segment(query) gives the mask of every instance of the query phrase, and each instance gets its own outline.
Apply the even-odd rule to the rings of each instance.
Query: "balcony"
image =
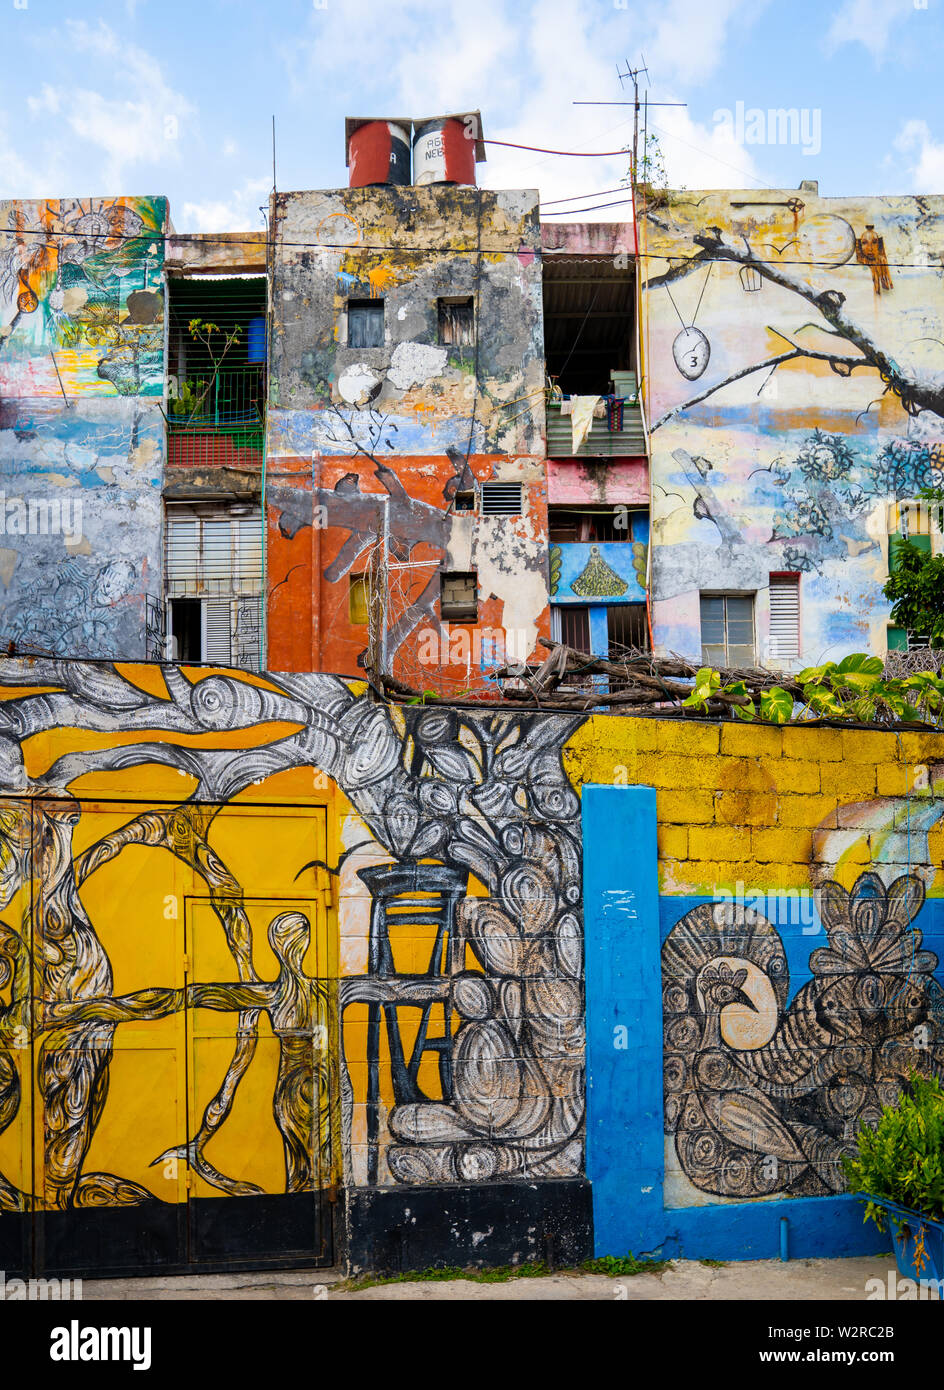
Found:
[[[625,541],[559,544],[552,544],[549,551],[550,569],[550,596],[553,604],[607,605],[645,601],[647,547],[644,541]]]
[[[194,469],[227,467],[262,469],[265,423],[265,369],[262,363],[190,376],[171,383],[167,410],[168,466]]]
[[[619,374],[618,388],[620,396],[624,398],[622,430],[610,430],[606,416],[594,419],[587,439],[575,454],[572,445],[572,423],[570,415],[562,415],[560,402],[547,401],[547,454],[549,458],[596,458],[645,456],[646,448],[635,373],[624,372]]]

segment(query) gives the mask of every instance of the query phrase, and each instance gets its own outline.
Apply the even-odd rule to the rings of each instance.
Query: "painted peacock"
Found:
[[[689,1181],[702,1192],[746,1198],[774,1194],[819,1195],[843,1190],[842,1155],[854,1153],[858,1126],[876,1121],[883,1106],[894,1101],[913,1071],[944,1073],[944,989],[934,977],[938,957],[921,947],[922,935],[913,922],[925,899],[924,884],[912,874],[899,877],[887,889],[877,874],[866,871],[849,892],[830,880],[819,889],[819,910],[829,944],[811,952],[810,975],[789,1004],[789,977],[784,947],[777,929],[756,910],[730,903],[700,905],[677,921],[662,951],[664,1038],[665,1129],[674,1139],[678,1163]]]

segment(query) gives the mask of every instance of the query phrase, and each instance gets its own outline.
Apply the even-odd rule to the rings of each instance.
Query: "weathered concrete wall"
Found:
[[[648,464],[645,458],[591,461],[557,458],[548,460],[548,505],[618,505],[649,506]]]
[[[142,658],[158,649],[161,547],[163,344],[162,236],[167,212],[163,198],[0,203],[0,641],[23,650],[74,656]]]
[[[539,459],[474,456],[466,465],[461,458],[391,456],[383,469],[362,458],[277,459],[267,470],[270,659],[291,670],[326,667],[354,673],[368,643],[368,627],[350,621],[350,579],[377,563],[386,516],[391,567],[385,591],[388,673],[418,688],[454,689],[480,685],[508,659],[522,659],[536,650],[537,638],[548,633],[547,506],[543,461]],[[453,500],[458,483],[468,488],[486,480],[521,483],[524,508],[520,516],[488,516],[454,511]],[[476,571],[479,591],[478,622],[444,627],[440,611],[440,570]]]
[[[277,195],[272,220],[275,255],[272,284],[274,322],[271,355],[274,453],[287,433],[307,446],[294,452],[352,454],[350,428],[359,444],[370,448],[370,415],[358,406],[368,402],[397,424],[396,452],[441,454],[449,444],[473,453],[529,454],[539,449],[543,430],[543,376],[540,245],[536,191],[489,191],[443,186],[345,190]],[[451,348],[438,345],[437,297],[475,295],[477,341],[473,348]],[[347,347],[346,301],[350,298],[385,298],[384,347],[365,349]],[[314,412],[298,422],[295,411]]]
[[[884,653],[889,605],[880,592],[887,575],[887,501],[915,496],[924,482],[937,480],[944,457],[944,373],[941,356],[944,320],[935,267],[944,249],[944,198],[827,199],[803,190],[676,193],[642,219],[647,403],[653,468],[653,619],[657,644],[693,657],[700,655],[698,590],[756,592],[757,656],[767,653],[769,574],[780,570],[800,573],[802,665],[866,648]]]
[[[520,659],[537,653],[537,638],[549,633],[540,240],[536,194],[447,187],[358,189],[278,195],[273,208],[272,337],[267,479],[269,555],[269,665],[355,672],[367,644],[366,626],[350,623],[350,578],[375,563],[386,523],[391,580],[385,588],[388,672],[421,688],[444,690],[481,686],[508,653]],[[478,623],[444,632],[439,611],[440,571],[475,571],[478,579]],[[347,347],[347,299],[384,299],[384,346],[368,349]],[[466,296],[474,298],[474,342],[460,346],[439,345],[437,298]],[[483,517],[476,492],[483,481],[521,482],[523,505],[519,515]],[[473,492],[474,511],[456,511],[455,493]]]

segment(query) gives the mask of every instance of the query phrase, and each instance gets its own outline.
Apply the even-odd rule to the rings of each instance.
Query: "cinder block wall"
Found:
[[[912,1072],[944,1074],[944,999],[939,962],[944,953],[941,866],[944,855],[944,765],[939,734],[598,717],[579,728],[564,748],[564,766],[582,792],[588,1023],[588,1175],[593,1183],[597,1252],[610,1254],[628,1246],[719,1258],[777,1255],[781,1218],[790,1223],[801,1254],[839,1254],[872,1247],[857,1204],[845,1194],[843,1158],[854,1151],[855,1133],[897,1098]],[[630,1130],[635,1144],[613,1151],[607,1135]]]

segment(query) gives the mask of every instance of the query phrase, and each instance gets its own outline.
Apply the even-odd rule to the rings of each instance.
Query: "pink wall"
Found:
[[[600,461],[549,459],[547,464],[548,476],[548,505],[620,503],[649,506],[649,488],[647,462],[645,458],[629,458],[618,461],[604,460]]]

